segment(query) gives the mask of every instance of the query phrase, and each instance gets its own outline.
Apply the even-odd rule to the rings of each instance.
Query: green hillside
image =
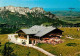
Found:
[[[60,20],[66,22],[74,24],[80,23],[80,12],[76,11],[71,11],[73,12],[67,11],[51,11],[52,13],[59,17]]]
[[[34,25],[41,25],[42,24],[46,26],[50,26],[51,25],[57,27],[57,26],[66,25],[66,24],[70,25],[70,23],[67,23],[60,20],[53,14],[49,12],[41,13],[36,12],[30,13],[26,13],[26,15],[23,15],[16,12],[15,13],[8,11],[3,11],[1,12],[0,13],[0,34],[4,34],[13,33],[18,30],[22,28],[28,28]],[[47,16],[46,17],[46,15],[47,15]]]
[[[60,20],[66,22],[74,24],[80,23],[80,17],[68,16],[70,17],[65,16],[64,17],[60,17]]]
[[[49,12],[45,12],[45,13],[40,13],[36,11],[36,12],[33,12],[33,13],[26,13],[26,15],[23,15],[16,12],[14,13],[9,11],[2,11],[2,12],[0,12],[0,34],[8,34],[8,33],[15,33],[18,30],[22,28],[28,28],[34,25],[40,25],[42,24],[46,26],[54,26],[54,27],[60,27],[60,26],[64,26],[65,27],[65,26],[71,26],[72,27],[72,26],[76,26],[77,25],[77,26],[80,26],[80,24],[75,24],[77,22],[77,20],[79,21],[79,18],[78,19],[75,18],[74,20],[72,19],[74,23],[72,23],[72,21],[70,22],[69,21],[71,20],[70,18],[67,19],[67,17],[65,18],[65,17],[63,17],[62,18],[60,17],[58,18],[56,15]],[[76,21],[75,23],[74,21]],[[72,18],[72,17],[71,17]],[[78,22],[79,23],[79,22]]]
[[[7,11],[3,11],[5,12],[1,12],[0,15],[0,24],[4,24],[13,25],[19,25],[24,24],[28,26],[30,26],[31,24],[31,26],[36,24],[39,25],[43,24],[44,23],[53,23],[54,26],[55,24],[55,23],[63,25],[63,22],[65,25],[65,22],[61,21],[56,18],[54,14],[51,15],[53,17],[49,17],[50,16],[49,14],[51,13],[44,13],[46,14],[38,13],[33,12],[35,13],[26,13],[26,15],[22,15],[17,13],[18,12],[14,13]],[[47,16],[44,15],[49,15],[47,18]]]
[[[80,11],[52,11],[50,12],[58,16],[80,16]]]

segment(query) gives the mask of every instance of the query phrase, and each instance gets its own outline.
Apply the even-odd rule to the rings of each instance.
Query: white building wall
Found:
[[[16,34],[12,34],[8,35],[8,37],[9,41],[14,42],[16,42],[17,39],[15,37]]]
[[[10,42],[22,44],[24,42],[27,44],[29,44],[29,39],[30,38],[26,39],[17,38],[14,36],[18,34],[10,34],[9,36],[8,34],[8,39]]]
[[[27,40],[26,44],[29,44],[29,35],[27,35]]]
[[[25,39],[17,38],[17,42],[22,44],[24,41],[27,45],[27,40]]]

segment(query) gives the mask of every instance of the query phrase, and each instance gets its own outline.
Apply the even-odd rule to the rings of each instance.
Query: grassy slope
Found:
[[[80,27],[75,28],[77,27],[68,28],[70,27],[62,27],[64,28],[59,28],[64,31],[63,34],[63,38],[67,36],[68,35],[72,36],[72,38],[80,38]],[[79,31],[76,30],[79,29]]]
[[[60,54],[62,54],[62,56],[70,56],[71,55],[71,56],[76,56],[76,53],[78,53],[79,52],[80,53],[80,39],[79,38],[80,38],[80,31],[79,32],[77,32],[77,28],[59,28],[62,29],[64,32],[63,34],[64,36],[63,35],[64,43],[58,44],[54,46],[49,44],[39,44],[37,46],[38,46],[52,53],[51,53],[59,56]],[[76,38],[74,40],[67,39],[65,37],[67,34],[74,37],[73,38]],[[73,46],[67,46],[66,44],[68,43],[76,43],[78,45],[74,47]],[[79,28],[80,29],[80,28]],[[73,35],[74,35],[74,36]]]
[[[69,56],[69,55],[73,56],[78,52],[80,52],[80,40],[76,39],[77,40],[68,40],[63,43],[59,44],[54,46],[49,44],[40,44],[36,45],[50,52],[50,53],[60,56],[58,55],[62,54],[62,56]],[[77,43],[78,45],[74,47],[73,46],[69,46],[65,45],[68,43]],[[45,48],[45,46],[46,46],[46,47]]]
[[[20,46],[15,44],[10,44],[10,45],[13,49],[14,51],[12,52],[18,56],[27,56],[25,55],[29,54],[29,56],[46,56],[46,55],[32,48]],[[3,35],[5,34],[1,35],[0,36],[0,40],[2,44],[2,47],[1,45],[0,49],[3,49],[5,43],[8,42],[7,35],[8,34]],[[30,55],[29,53],[30,51]],[[1,53],[0,52],[0,54],[1,54]]]
[[[25,56],[29,54],[29,56],[47,56],[42,53],[34,49],[29,47],[25,47],[13,44],[11,44],[11,46],[14,50],[13,54],[14,53],[18,55],[16,56]]]
[[[0,36],[0,41],[3,46],[7,41],[8,43],[7,34],[3,34],[1,35]]]
[[[67,18],[63,17],[61,18],[60,19],[60,20],[66,22],[74,24],[79,23],[80,23],[80,18]]]

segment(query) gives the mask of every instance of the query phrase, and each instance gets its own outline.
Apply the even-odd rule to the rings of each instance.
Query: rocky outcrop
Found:
[[[42,9],[44,8],[36,7],[31,9],[32,11],[33,12],[37,12],[42,13],[46,12]]]
[[[34,13],[32,12],[40,13],[44,13],[44,12],[43,8],[37,7],[30,9],[27,7],[18,7],[10,6],[6,6],[4,7],[0,7],[0,13],[2,11],[6,11],[7,10],[11,12],[19,12],[17,13],[25,15],[27,13]]]

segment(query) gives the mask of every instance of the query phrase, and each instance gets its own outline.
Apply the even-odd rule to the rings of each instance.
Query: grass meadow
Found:
[[[64,56],[78,56],[76,55],[80,54],[80,39],[73,40],[67,39],[65,39],[67,40],[63,43],[55,45],[54,46],[50,44],[42,44],[38,43],[40,44],[36,45],[44,49],[49,52],[58,56],[61,56],[59,55]],[[76,43],[78,45],[76,46],[66,46],[68,45],[65,45],[69,43]]]
[[[69,35],[70,36],[73,38],[78,39],[80,39],[80,27],[70,27],[72,28],[68,27],[61,27],[63,28],[58,28],[60,29],[65,32],[63,32],[63,38],[62,36],[63,39],[67,36]],[[78,29],[79,29],[79,30],[78,31]]]
[[[72,27],[73,28],[66,27],[62,27],[64,28],[59,28],[64,31],[63,33],[63,37],[62,38],[64,41],[64,43],[59,44],[52,46],[54,45],[48,44],[44,44],[38,43],[40,44],[36,45],[44,49],[49,52],[58,56],[61,56],[59,55],[64,56],[80,56],[80,32],[80,28]],[[73,39],[67,39],[66,36],[68,35],[73,37],[71,38],[75,38]],[[76,45],[69,46],[66,44],[72,44],[70,43],[75,43],[77,45],[75,46]],[[78,28],[79,30],[79,31],[77,30]]]

